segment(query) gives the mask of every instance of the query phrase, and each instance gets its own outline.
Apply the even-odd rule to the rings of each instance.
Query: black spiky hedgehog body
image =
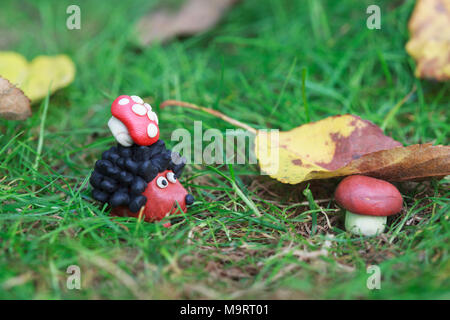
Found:
[[[147,184],[155,178],[157,174],[169,169],[178,177],[182,174],[186,161],[177,154],[166,148],[163,140],[158,140],[155,144],[148,146],[139,146],[135,144],[130,147],[124,147],[119,144],[110,148],[102,154],[102,158],[96,162],[90,181],[93,188],[92,195],[95,199],[103,203],[107,203],[112,207],[123,206],[127,206],[131,212],[138,212],[141,207],[145,205],[148,199],[142,194],[146,188]]]

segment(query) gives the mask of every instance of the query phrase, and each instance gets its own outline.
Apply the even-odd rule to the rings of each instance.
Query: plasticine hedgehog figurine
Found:
[[[169,215],[187,211],[187,206],[194,202],[193,196],[189,194],[177,179],[183,171],[186,161],[179,154],[166,149],[164,141],[159,140],[158,118],[152,108],[139,97],[122,95],[113,102],[111,107],[112,117],[107,124],[119,144],[102,153],[102,159],[96,162],[90,181],[93,188],[92,195],[98,201],[109,204],[112,208],[112,215],[139,217],[140,213],[146,222],[158,221]],[[169,226],[170,222],[164,225]]]

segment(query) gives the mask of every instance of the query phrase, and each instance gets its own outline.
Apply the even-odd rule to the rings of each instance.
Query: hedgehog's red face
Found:
[[[174,214],[185,213],[187,210],[187,206],[192,204],[194,201],[194,197],[190,194],[187,191],[176,178],[174,174],[171,170],[166,170],[158,174],[153,180],[148,183],[146,188],[142,194],[147,200],[142,212],[143,216],[141,217],[148,222],[159,221],[168,216]],[[112,214],[119,216],[130,216],[138,218],[141,213],[141,210],[137,212],[131,212],[128,207],[122,206],[112,208]],[[167,227],[171,225],[169,221],[163,225]]]
[[[143,194],[148,199],[144,210],[145,220],[149,221],[160,220],[169,215],[180,213],[180,207],[183,212],[186,212],[191,197],[175,176],[173,172],[169,170],[160,173],[150,182],[148,184]]]

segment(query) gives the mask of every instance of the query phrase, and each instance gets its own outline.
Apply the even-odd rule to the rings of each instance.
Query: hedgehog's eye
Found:
[[[169,183],[168,183],[167,179],[163,176],[159,176],[161,177],[158,177],[156,183],[159,188],[163,189],[167,187]]]
[[[172,172],[168,172],[166,176],[168,181],[172,183],[175,183],[176,181],[176,177],[174,173]]]

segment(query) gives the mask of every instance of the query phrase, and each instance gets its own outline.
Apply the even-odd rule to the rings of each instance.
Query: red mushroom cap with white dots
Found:
[[[134,143],[138,145],[148,146],[158,141],[159,137],[158,117],[149,104],[144,102],[139,96],[135,96],[121,95],[115,99],[111,106],[112,117],[108,124],[114,136],[119,143],[125,146],[130,146]]]

